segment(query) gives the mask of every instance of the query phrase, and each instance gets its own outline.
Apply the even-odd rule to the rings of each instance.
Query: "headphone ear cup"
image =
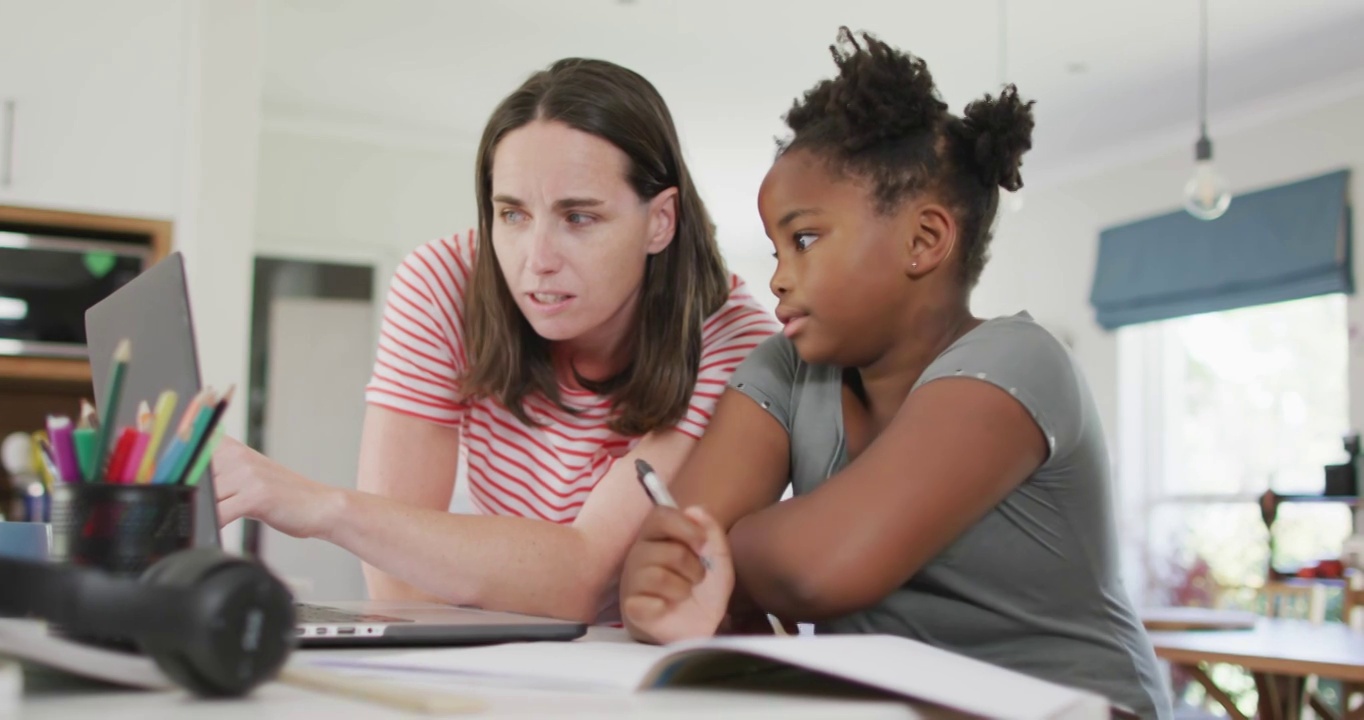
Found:
[[[295,644],[293,599],[287,588],[261,565],[208,548],[184,551],[167,557],[145,572],[141,582],[152,586],[177,589],[185,594],[182,621],[168,624],[180,627],[182,631],[144,636],[142,646],[164,672],[181,685],[202,696],[239,696],[275,676]]]

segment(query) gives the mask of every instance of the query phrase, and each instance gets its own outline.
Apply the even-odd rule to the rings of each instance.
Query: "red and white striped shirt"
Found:
[[[562,401],[581,412],[574,416],[538,395],[527,398],[527,413],[540,427],[525,426],[495,398],[466,399],[459,382],[467,370],[464,337],[465,298],[477,246],[472,233],[434,241],[413,251],[396,271],[388,295],[372,378],[366,390],[366,402],[428,421],[461,429],[461,441],[467,451],[470,498],[482,513],[537,518],[562,523],[572,523],[593,488],[615,460],[628,453],[640,439],[614,433],[606,426],[612,411],[607,397],[560,386]],[[732,276],[729,299],[703,325],[702,354],[697,384],[685,417],[674,428],[699,439],[729,378],[748,353],[779,327],[770,313],[754,299],[738,276]]]

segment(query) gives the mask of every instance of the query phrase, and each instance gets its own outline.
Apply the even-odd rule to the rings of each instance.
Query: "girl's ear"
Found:
[[[903,270],[908,277],[917,279],[946,264],[954,252],[958,241],[958,225],[954,216],[946,207],[935,201],[927,200],[922,202],[909,202],[902,211],[904,215],[905,258]]]
[[[648,239],[647,252],[651,255],[661,252],[673,241],[676,231],[677,208],[679,192],[675,186],[661,192],[650,201],[648,210],[649,216]]]

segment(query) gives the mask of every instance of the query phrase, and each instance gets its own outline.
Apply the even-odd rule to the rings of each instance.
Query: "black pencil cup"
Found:
[[[162,558],[176,551],[191,547],[194,536],[194,487],[166,484],[67,484],[54,487],[51,514],[53,543],[52,556],[53,561],[100,569],[118,576],[135,577]]]

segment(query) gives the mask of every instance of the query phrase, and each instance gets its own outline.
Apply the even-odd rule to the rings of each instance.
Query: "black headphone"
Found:
[[[92,568],[0,558],[0,616],[25,616],[46,619],[72,637],[130,638],[175,682],[200,696],[229,697],[244,695],[259,684],[275,677],[295,644],[294,602],[289,590],[262,565],[209,547],[175,552],[156,563],[135,580],[120,578]]]

